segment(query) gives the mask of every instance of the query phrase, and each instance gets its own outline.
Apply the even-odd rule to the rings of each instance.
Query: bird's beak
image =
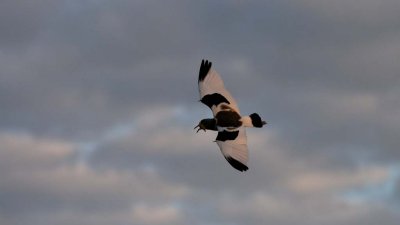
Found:
[[[195,127],[194,128],[194,129],[198,128],[199,129],[195,132],[197,133],[201,130],[204,130],[202,131],[206,132],[206,129],[200,124]]]

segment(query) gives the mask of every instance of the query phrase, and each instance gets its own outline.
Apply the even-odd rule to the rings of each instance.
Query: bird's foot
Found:
[[[202,131],[206,132],[206,129],[199,125],[198,124],[195,128],[194,126],[194,129],[198,128],[199,129],[195,132],[197,133],[201,130],[204,130]]]

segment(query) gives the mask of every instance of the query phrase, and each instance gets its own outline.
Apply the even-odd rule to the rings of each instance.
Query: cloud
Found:
[[[361,186],[366,186],[385,182],[389,178],[390,172],[388,168],[371,167],[373,168],[361,168],[357,170],[352,172],[347,170],[345,171],[331,172],[333,171],[325,172],[322,171],[318,172],[304,173],[300,173],[290,179],[289,180],[289,187],[293,188],[293,190],[301,192],[315,193],[326,192],[332,192],[344,190],[353,188]]]
[[[160,176],[155,170],[147,169],[126,172],[113,170],[95,170],[84,164],[77,163],[72,159],[76,149],[73,144],[59,140],[45,139],[27,135],[1,133],[0,142],[3,147],[1,153],[2,176],[1,189],[1,202],[2,214],[7,218],[21,217],[21,221],[41,214],[57,221],[63,220],[63,216],[69,215],[73,212],[80,216],[83,221],[88,219],[89,214],[101,212],[118,214],[137,202],[156,203],[172,200],[176,201],[190,193],[190,189],[182,184],[171,183]],[[88,215],[79,215],[81,211],[86,211]],[[40,218],[32,218],[33,221],[40,222]],[[49,216],[47,212],[55,215]]]
[[[400,6],[398,2],[394,0],[386,0],[378,2],[370,0],[365,1],[361,2],[354,0],[349,1],[341,0],[333,2],[329,1],[324,1],[324,2],[313,0],[303,0],[300,4],[301,6],[306,7],[313,10],[313,12],[317,12],[320,16],[335,20],[342,22],[348,21],[353,22],[357,22],[374,26],[381,25],[382,23],[395,22],[398,18],[398,14],[395,12]]]
[[[6,0],[0,4],[0,11],[1,19],[0,26],[3,31],[0,36],[0,44],[3,50],[9,49],[11,47],[19,48],[22,46],[27,46],[34,40],[35,40],[40,33],[46,26],[48,22],[47,20],[48,16],[55,16],[60,2],[44,0],[40,0],[34,4],[29,1],[21,1],[17,2]]]
[[[75,144],[61,140],[46,138],[39,138],[26,134],[14,134],[2,132],[0,135],[0,144],[2,147],[2,151],[0,151],[1,173],[6,173],[11,170],[13,172],[21,170],[23,171],[33,171],[37,169],[50,169],[64,163],[68,158],[72,156],[75,150]]]
[[[172,206],[173,205],[161,206],[151,207],[144,205],[136,205],[133,209],[133,219],[135,223],[144,224],[155,224],[153,225],[162,224],[178,224],[183,218],[182,212],[176,207]]]

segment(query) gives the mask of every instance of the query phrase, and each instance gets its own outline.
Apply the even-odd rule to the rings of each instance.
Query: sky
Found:
[[[400,0],[269,0],[173,1],[83,0],[1,0],[0,9],[0,224],[17,225],[186,225],[257,225],[261,224],[276,225],[397,225],[400,217]],[[242,114],[246,115],[257,112],[269,125],[261,129],[248,129],[249,169],[245,174],[235,170],[226,161],[213,141],[217,135],[211,131],[197,133],[192,129],[200,120],[211,116],[211,111],[198,101],[197,78],[201,59],[208,59],[223,78],[227,88],[237,100]]]

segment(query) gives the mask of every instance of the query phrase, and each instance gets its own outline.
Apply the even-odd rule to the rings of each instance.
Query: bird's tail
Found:
[[[260,116],[256,113],[254,113],[248,116],[243,116],[241,119],[243,126],[248,127],[255,127],[259,128],[264,127],[262,126],[268,123],[264,121],[263,121]]]

